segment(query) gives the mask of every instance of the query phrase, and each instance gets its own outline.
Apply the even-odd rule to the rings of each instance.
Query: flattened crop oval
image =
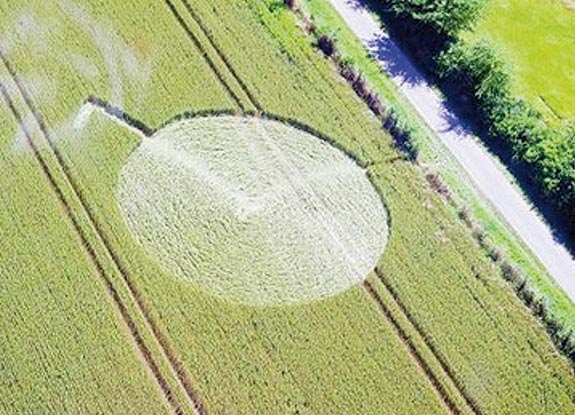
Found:
[[[383,251],[387,236],[387,214],[380,198],[363,169],[342,152],[315,136],[280,122],[248,117],[220,116],[194,118],[173,123],[144,140],[125,165],[120,176],[118,192],[119,205],[131,230],[164,268],[212,292],[246,304],[269,305],[312,301],[339,293],[362,281],[372,268]]]

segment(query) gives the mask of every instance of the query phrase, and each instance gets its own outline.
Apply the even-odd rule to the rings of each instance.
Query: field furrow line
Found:
[[[201,19],[193,9],[187,0],[181,2],[189,14],[220,59],[235,82],[249,101],[252,107],[256,109],[257,114],[266,118],[284,122],[288,121],[286,120],[265,112],[261,104],[232,66],[227,57],[221,50],[205,26]],[[220,74],[211,58],[193,31],[187,24],[172,2],[171,0],[164,0],[170,10],[174,15],[179,24],[188,35],[191,40],[204,58],[215,74],[219,82],[223,84],[224,88],[231,93],[233,90],[224,77]],[[289,125],[298,124],[294,127],[320,136],[323,139],[335,145],[331,139],[316,131],[310,132],[308,127],[294,120],[290,120]],[[296,386],[303,394],[307,396],[305,389],[290,370],[286,371]],[[283,362],[278,362],[274,356],[268,356],[280,366],[282,366]],[[246,108],[240,104],[240,100],[236,100],[241,109],[245,112]]]
[[[44,120],[20,78],[2,51],[0,51],[0,58],[18,90],[25,104],[32,115],[40,130],[60,169],[66,184],[71,190],[72,194],[77,200],[96,236],[98,241],[104,248],[105,253],[111,260],[114,268],[128,288],[133,301],[145,324],[169,365],[172,373],[198,415],[207,415],[207,410],[198,393],[194,388],[182,364],[171,347],[167,339],[153,318],[138,289],[105,235],[72,175],[71,170],[55,144]],[[82,233],[83,242],[87,243],[90,248],[91,258],[98,258],[95,250],[89,243],[86,235]],[[58,186],[54,176],[50,173],[51,182],[55,185],[54,190],[63,196],[62,190]],[[42,158],[38,148],[34,145],[33,151],[36,156]],[[74,212],[67,203],[68,213],[74,217]],[[49,173],[49,168],[45,162],[43,164]],[[73,222],[80,226],[76,217]]]
[[[246,84],[233,67],[226,55],[224,54],[212,35],[199,16],[193,8],[188,0],[180,0],[193,20],[200,29],[218,56],[227,68],[229,72],[242,90],[243,92],[249,99],[254,108],[259,112],[263,112],[263,106],[256,97],[250,90]],[[168,2],[171,0],[164,0]],[[197,46],[201,48],[201,45]]]
[[[175,415],[183,415],[184,413],[179,405],[175,400],[172,392],[166,380],[162,375],[149,350],[142,338],[135,323],[128,312],[112,282],[107,275],[105,270],[96,253],[90,244],[86,235],[73,213],[72,209],[41,154],[24,122],[21,114],[17,109],[4,84],[0,82],[0,94],[22,131],[42,172],[61,204],[65,215],[75,232],[86,254],[89,258],[102,281],[110,298],[131,336],[134,344],[147,366],[169,408]]]
[[[164,0],[166,5],[186,34],[198,50],[222,86],[223,86],[227,93],[242,111],[246,111],[246,109],[240,98],[232,89],[224,79],[223,75],[217,67],[214,61],[210,57],[207,51],[202,46],[200,41],[188,25],[171,0]]]
[[[475,403],[461,387],[453,376],[452,371],[446,372],[450,379],[455,384],[465,403],[456,403],[451,397],[450,393],[436,375],[402,326],[367,279],[364,283],[364,289],[375,302],[393,327],[410,355],[428,379],[437,395],[449,412],[456,415],[469,413],[466,407],[463,411],[459,408],[467,403],[472,413],[479,415],[483,415]],[[180,0],[197,26],[201,31],[230,73],[240,88],[260,114],[265,114],[263,107],[236,71],[207,28],[188,0]],[[203,56],[207,57],[207,53],[194,35],[194,42],[201,51]],[[180,14],[178,20],[183,27],[185,23]],[[438,359],[444,371],[446,366],[443,360]],[[224,76],[217,78],[225,84]],[[178,13],[172,3],[172,12]],[[186,32],[191,32],[190,28],[185,26]],[[435,349],[430,349],[432,353],[436,355]],[[232,87],[226,84],[227,89]],[[164,0],[170,4],[170,0]]]
[[[457,415],[461,415],[462,413],[447,391],[429,366],[412,341],[408,333],[404,330],[391,311],[369,281],[365,280],[363,284],[363,288],[370,297],[376,304],[386,319],[393,327],[396,333],[415,362],[430,382],[437,396],[443,403],[450,413]]]
[[[439,352],[426,333],[407,308],[399,295],[388,281],[383,271],[377,267],[374,270],[377,280],[389,296],[398,310],[409,324],[411,330],[415,331],[422,340],[425,346],[429,351],[438,363],[441,369],[448,378],[459,394],[465,401],[470,410],[476,415],[485,415],[480,407],[467,390],[445,359]]]

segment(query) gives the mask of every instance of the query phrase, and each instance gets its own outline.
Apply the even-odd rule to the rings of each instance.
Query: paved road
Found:
[[[551,230],[535,212],[532,205],[525,199],[488,153],[478,144],[470,133],[465,130],[460,120],[447,109],[442,100],[430,87],[423,77],[399,48],[380,27],[376,20],[364,9],[359,0],[329,0],[348,25],[397,84],[407,98],[427,123],[436,133],[466,171],[485,198],[490,201],[541,261],[551,275],[575,303],[575,262],[564,246],[555,241]]]

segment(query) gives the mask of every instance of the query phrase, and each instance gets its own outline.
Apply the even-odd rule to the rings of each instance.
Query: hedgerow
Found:
[[[556,208],[563,212],[568,222],[573,226],[575,219],[575,135],[572,125],[548,126],[540,113],[524,100],[512,94],[509,76],[504,64],[486,41],[468,45],[458,40],[437,58],[440,69],[438,73],[447,91],[452,95],[467,96],[476,109],[476,117],[492,139],[503,141],[509,147],[515,161],[526,167],[530,178],[536,183]]]
[[[463,1],[455,0],[383,0],[375,3],[383,7],[382,15],[387,20],[392,31],[433,80],[438,82],[448,97],[459,106],[463,115],[470,118],[489,139],[503,146],[511,155],[512,162],[526,171],[529,178],[546,198],[563,216],[573,232],[575,224],[575,130],[570,123],[551,125],[546,123],[541,113],[523,99],[512,92],[509,71],[492,46],[487,40],[471,43],[457,39],[461,31],[471,29],[483,10],[486,0]]]

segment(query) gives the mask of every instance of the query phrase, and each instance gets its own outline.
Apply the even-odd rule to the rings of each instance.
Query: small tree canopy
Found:
[[[455,36],[459,31],[471,28],[479,16],[487,0],[388,0],[391,9],[394,13],[408,17],[429,27],[441,34],[448,37]]]

